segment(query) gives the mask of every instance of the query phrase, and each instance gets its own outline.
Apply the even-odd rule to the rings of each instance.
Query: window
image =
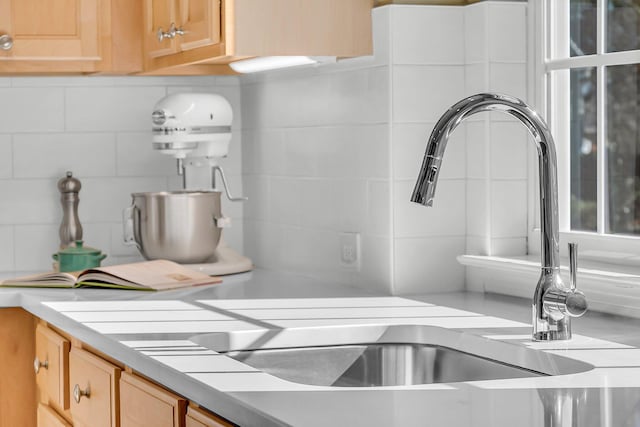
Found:
[[[534,0],[529,2],[542,34],[538,34],[536,85],[538,107],[544,111],[555,139],[558,152],[560,209],[560,223],[563,236],[578,241],[594,252],[605,251],[632,254],[640,261],[640,0]]]

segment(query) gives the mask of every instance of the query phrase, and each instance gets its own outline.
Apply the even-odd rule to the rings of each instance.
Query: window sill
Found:
[[[591,309],[597,311],[640,318],[640,268],[632,266],[626,266],[580,259],[577,278],[578,288],[586,294]],[[540,273],[540,262],[538,256],[510,257],[463,255],[458,257],[458,261],[467,268],[467,288],[472,291],[489,292],[531,298],[535,289]],[[568,274],[567,261],[562,259],[561,274],[564,280],[568,281]]]

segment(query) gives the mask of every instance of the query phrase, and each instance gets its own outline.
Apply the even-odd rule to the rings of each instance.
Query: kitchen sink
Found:
[[[576,373],[592,369],[591,365],[564,357],[532,349],[517,343],[504,342],[459,331],[436,327],[411,325],[364,325],[360,326],[339,326],[204,334],[190,338],[193,342],[216,351],[261,371],[291,382],[320,386],[349,387],[411,386],[420,384],[464,382]]]

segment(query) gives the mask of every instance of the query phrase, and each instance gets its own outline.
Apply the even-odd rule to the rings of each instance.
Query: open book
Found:
[[[93,268],[78,272],[66,273],[51,272],[0,281],[0,286],[11,287],[44,287],[63,288],[94,287],[139,290],[155,291],[218,283],[222,280],[217,277],[212,277],[200,272],[186,268],[179,264],[166,260],[153,260],[135,263]]]

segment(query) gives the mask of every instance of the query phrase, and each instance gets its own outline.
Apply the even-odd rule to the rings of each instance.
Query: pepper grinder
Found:
[[[63,216],[59,231],[60,245],[61,249],[66,247],[78,240],[82,240],[83,234],[83,230],[78,217],[78,209],[79,199],[78,195],[81,188],[81,182],[76,178],[74,178],[71,171],[66,171],[66,177],[59,180],[57,185],[61,195],[61,202],[63,210]]]

